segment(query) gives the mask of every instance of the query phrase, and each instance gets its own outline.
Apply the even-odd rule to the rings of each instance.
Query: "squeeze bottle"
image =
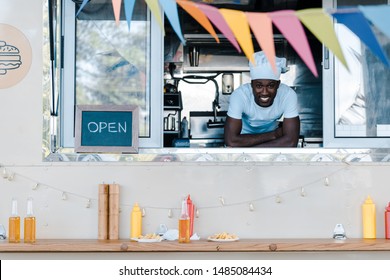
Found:
[[[142,213],[138,203],[135,203],[131,213],[131,231],[130,238],[137,238],[142,235]]]
[[[12,199],[12,210],[11,215],[9,218],[9,242],[12,243],[19,243],[20,241],[20,218],[18,215],[17,205],[17,201],[16,199]]]
[[[362,206],[362,210],[363,228],[363,238],[368,239],[375,239],[376,237],[376,210],[375,205],[372,200],[370,196],[368,196]]]
[[[385,237],[386,239],[390,239],[390,202],[389,202],[387,207],[385,209]]]
[[[34,243],[36,240],[36,219],[33,213],[33,202],[32,198],[28,198],[27,203],[27,214],[25,218],[24,219],[24,242],[27,243]]]
[[[190,220],[190,238],[193,234],[194,220],[194,210],[195,206],[192,201],[190,195],[188,195],[187,200],[188,215]]]
[[[182,201],[182,205],[181,214],[179,220],[179,240],[178,238],[179,243],[189,243],[190,241],[190,220],[188,214],[188,209],[187,202],[185,199]]]
[[[184,116],[181,122],[181,138],[189,138],[189,134],[188,121],[186,117]]]

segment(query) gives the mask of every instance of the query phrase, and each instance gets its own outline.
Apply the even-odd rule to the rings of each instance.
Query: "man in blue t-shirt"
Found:
[[[230,98],[228,111],[225,126],[225,145],[232,147],[296,147],[298,142],[300,130],[300,122],[298,114],[297,95],[290,87],[280,82],[280,76],[286,67],[286,59],[275,57],[276,71],[273,70],[264,52],[256,52],[254,56],[255,65],[249,62],[250,69],[251,83],[245,84],[236,89],[232,94]]]

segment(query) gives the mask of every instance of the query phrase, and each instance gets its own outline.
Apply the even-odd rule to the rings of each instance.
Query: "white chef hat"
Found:
[[[254,63],[253,65],[250,61],[249,63],[250,71],[250,75],[252,80],[260,79],[279,80],[280,80],[280,76],[282,72],[284,73],[286,69],[286,59],[284,58],[275,57],[276,71],[274,71],[274,70],[268,60],[268,59],[263,51],[261,51],[259,52],[254,53]]]

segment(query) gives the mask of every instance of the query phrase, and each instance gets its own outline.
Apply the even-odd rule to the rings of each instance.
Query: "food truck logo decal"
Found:
[[[0,40],[0,75],[6,75],[7,71],[11,70],[18,69],[22,63],[20,53],[18,48],[14,46],[8,44],[4,41]]]

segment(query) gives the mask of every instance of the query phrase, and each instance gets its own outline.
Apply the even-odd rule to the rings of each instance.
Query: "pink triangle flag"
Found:
[[[266,13],[262,13],[246,12],[246,16],[250,26],[254,34],[257,41],[264,52],[274,71],[276,72],[275,53],[275,49],[273,36],[272,23],[271,19]]]
[[[120,18],[121,6],[122,0],[112,0],[112,4],[114,12],[114,14],[116,25],[119,25]]]
[[[230,42],[237,50],[241,54],[241,50],[237,41],[232,31],[226,22],[224,18],[217,8],[208,5],[202,4],[198,3],[200,4],[197,4],[198,8],[202,10],[202,11],[210,20],[222,33]]]
[[[295,14],[295,11],[291,10],[285,10],[283,11],[278,11],[269,13],[272,20],[275,25],[280,31],[302,59],[311,71],[315,77],[318,77],[318,74],[307,38],[302,25],[299,20]]]

